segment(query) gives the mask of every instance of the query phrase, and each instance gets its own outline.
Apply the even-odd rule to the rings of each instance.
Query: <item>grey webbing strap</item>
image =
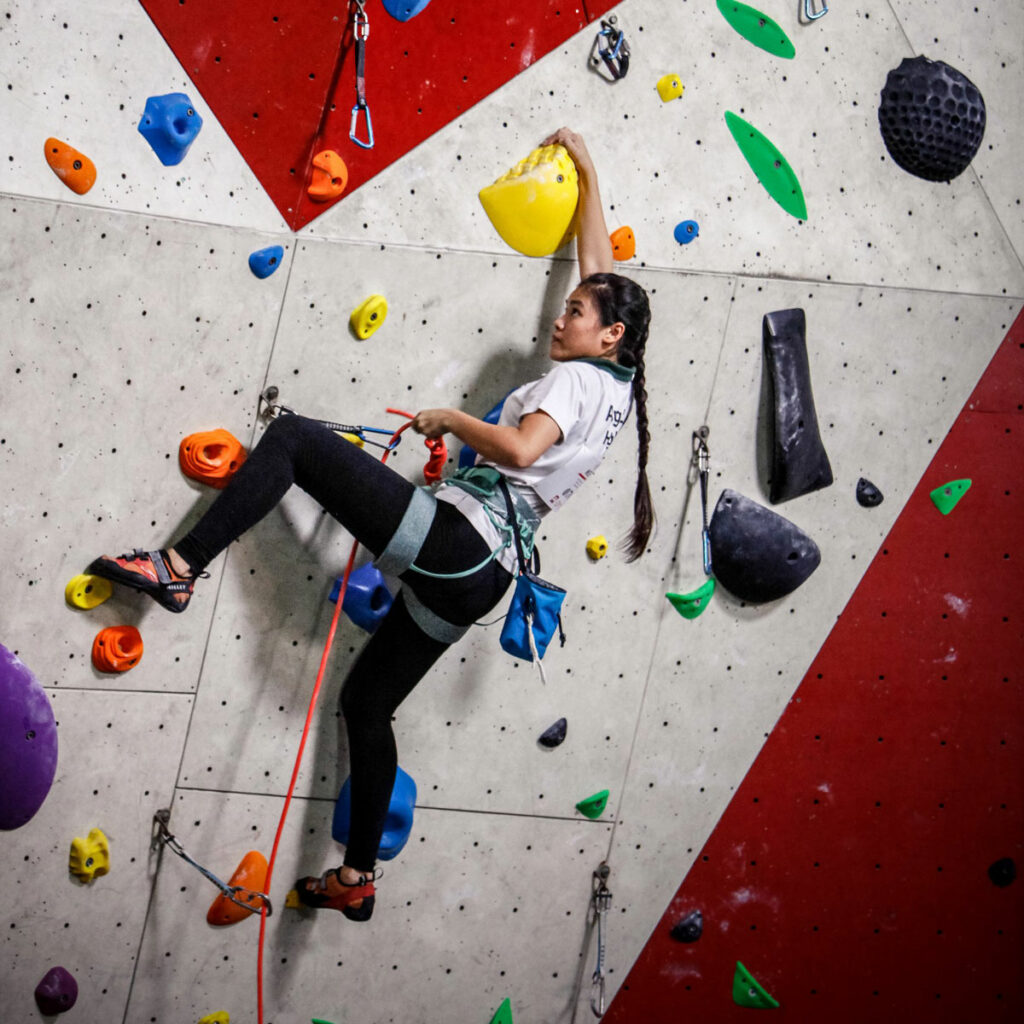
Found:
[[[165,585],[171,582],[170,576],[165,565],[162,553],[159,551],[145,552],[146,556],[150,558],[157,575],[158,582]],[[137,555],[143,553],[137,551]]]
[[[374,566],[383,573],[390,575],[397,576],[406,571],[418,555],[432,524],[436,511],[436,499],[433,494],[417,488],[414,492],[405,512],[398,526],[384,550],[374,561]]]
[[[462,638],[469,630],[470,626],[458,626],[448,622],[424,606],[408,587],[402,587],[402,596],[410,615],[419,628],[431,638],[446,644],[453,644]]]

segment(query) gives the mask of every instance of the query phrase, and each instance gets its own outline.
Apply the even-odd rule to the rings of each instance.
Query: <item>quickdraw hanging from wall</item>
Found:
[[[702,512],[702,532],[701,536],[703,569],[708,578],[702,586],[687,594],[666,593],[666,597],[684,618],[693,619],[699,616],[706,608],[714,592],[715,580],[712,575],[712,566],[710,536],[708,520],[708,484],[710,457],[707,441],[710,432],[708,426],[704,425],[693,432],[689,482],[691,486],[699,478]]]
[[[352,109],[349,139],[364,149],[373,149],[374,141],[371,116],[365,93],[365,57],[366,43],[370,29],[368,17],[365,12],[365,0],[351,0],[352,14],[352,28],[356,59],[356,102]],[[363,113],[366,127],[366,140],[358,138],[359,116]]]
[[[596,37],[591,51],[590,66],[598,75],[607,81],[614,82],[624,78],[628,72],[630,53],[630,49],[623,32],[618,26],[618,19],[614,14],[601,21],[601,27]],[[606,73],[602,73],[602,66]]]

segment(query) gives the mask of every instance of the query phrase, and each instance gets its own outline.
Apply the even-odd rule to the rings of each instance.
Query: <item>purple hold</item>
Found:
[[[41,807],[51,787],[56,772],[58,748],[57,729],[49,698],[32,673],[16,655],[0,644],[0,780],[0,830],[14,830],[27,823]]]
[[[78,986],[73,976],[63,966],[56,966],[47,972],[35,989],[35,998],[41,1012],[46,1015],[56,1015],[71,1009],[77,1000]]]

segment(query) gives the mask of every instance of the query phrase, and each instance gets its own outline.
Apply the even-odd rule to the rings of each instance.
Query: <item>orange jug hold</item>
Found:
[[[179,449],[179,462],[182,472],[190,478],[219,489],[225,487],[230,478],[243,465],[247,453],[239,441],[226,429],[217,429],[212,431],[192,433],[181,441]]]
[[[124,672],[134,667],[143,655],[143,641],[137,628],[130,625],[107,627],[98,633],[94,639],[92,650],[92,661],[97,670],[104,672]]]
[[[65,185],[77,194],[84,194],[90,190],[96,179],[96,167],[89,158],[61,140],[51,137],[46,139],[44,146],[45,157],[50,167]]]
[[[327,202],[340,196],[344,191],[348,182],[348,173],[346,165],[340,155],[332,150],[325,150],[315,155],[312,163],[311,180],[307,190],[309,197],[316,202]]]
[[[613,250],[613,258],[617,261],[625,261],[633,258],[635,254],[635,239],[632,229],[628,226],[622,226],[611,233],[610,238]]]
[[[233,902],[222,893],[217,896],[209,908],[207,914],[207,923],[216,926],[226,926],[243,920],[252,913],[259,913],[263,905],[262,895],[266,881],[268,863],[263,854],[255,850],[251,850],[244,857],[228,882],[230,887],[240,887],[234,895],[240,902],[252,905],[250,910]]]

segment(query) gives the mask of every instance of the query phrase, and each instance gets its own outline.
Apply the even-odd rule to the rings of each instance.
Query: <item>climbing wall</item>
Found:
[[[351,192],[613,6],[611,0],[589,0],[587,4],[557,0],[500,0],[486,5],[465,0],[431,4],[412,20],[400,23],[375,2],[364,5],[371,29],[366,38],[366,100],[371,123],[361,111],[356,125],[351,113],[356,101],[356,55],[350,16],[345,3],[297,9],[269,0],[247,4],[244,19],[232,4],[200,5],[170,0],[142,0],[143,6],[289,225],[296,230],[326,210],[306,195],[313,155],[330,149],[344,157]],[[358,140],[374,143],[372,148],[361,147],[349,137],[353,127]]]
[[[185,1024],[217,1010],[255,1022],[257,921],[220,931],[205,922],[214,887],[181,859],[149,849],[154,810],[170,808],[172,828],[191,856],[224,877],[251,848],[269,854],[332,612],[327,597],[351,539],[299,490],[213,564],[186,615],[169,615],[143,596],[122,591],[89,612],[65,604],[63,585],[98,553],[173,542],[209,506],[215,492],[181,475],[176,452],[184,434],[224,427],[249,446],[260,436],[256,396],[269,383],[299,412],[394,425],[384,408],[456,405],[480,415],[515,384],[546,371],[549,327],[577,278],[571,250],[532,260],[510,250],[495,232],[476,195],[563,123],[581,131],[596,160],[610,229],[630,225],[638,255],[622,267],[650,292],[655,321],[647,358],[657,530],[643,560],[627,565],[613,545],[628,526],[636,448],[624,434],[578,501],[543,524],[544,573],[567,588],[567,646],[547,654],[548,686],[498,648],[496,626],[476,629],[441,661],[395,716],[400,759],[419,787],[411,841],[383,878],[369,925],[281,907],[293,879],[339,863],[330,817],[348,765],[337,690],[365,635],[342,618],[279,853],[265,947],[265,1024],[317,1017],[338,1024],[486,1024],[506,997],[518,1024],[588,1020],[595,940],[587,920],[594,868],[609,861],[608,997],[620,987],[709,838],[897,521],[1024,301],[1020,206],[1021,6],[980,1],[954,12],[938,0],[860,0],[805,25],[795,4],[763,4],[796,44],[789,62],[750,45],[705,0],[629,0],[621,4],[433,4],[404,26],[368,0],[367,89],[377,144],[369,153],[348,142],[355,73],[340,3],[331,8],[174,2],[145,8],[135,0],[9,0],[0,16],[0,228],[6,241],[0,297],[0,482],[4,495],[0,639],[36,673],[58,720],[60,755],[52,789],[35,818],[3,839],[9,868],[0,879],[0,1000],[5,1024],[35,1024],[34,986],[57,963],[79,981],[75,1019]],[[701,582],[699,497],[687,479],[693,429],[711,426],[712,501],[725,486],[765,502],[763,314],[805,308],[814,396],[836,483],[781,508],[822,547],[823,565],[791,598],[754,608],[720,591],[699,621],[683,621],[662,596]],[[990,120],[974,165],[950,184],[914,180],[890,162],[877,130],[878,92],[890,67],[921,51],[961,66],[985,94]],[[806,193],[807,221],[784,214],[754,176],[725,126],[727,108],[759,127],[785,154]],[[149,96],[187,92],[204,126],[182,163],[164,167],[137,129]],[[330,208],[308,206],[298,181],[339,67],[324,132],[349,162],[354,185]],[[633,48],[629,76],[611,86],[590,67],[599,13],[616,13]],[[98,629],[137,625],[146,651],[129,673],[99,672],[88,655]],[[70,193],[42,159],[51,134],[94,160],[97,182],[86,196]],[[69,842],[99,826],[111,841],[110,873],[85,884],[69,871]],[[347,330],[348,314],[373,292],[388,297],[388,321],[365,342]],[[746,947],[734,953],[789,1007],[786,967]],[[914,773],[916,750],[879,729],[893,778]],[[417,481],[427,452],[407,436],[391,465]],[[246,258],[269,244],[284,248],[276,274],[257,280]],[[852,496],[859,475],[873,478],[887,499],[862,510]],[[604,788],[612,794],[600,819],[584,819],[575,803]],[[566,742],[549,751],[536,738],[560,716],[570,720]],[[985,495],[977,482],[942,528],[955,529]],[[654,84],[668,72],[682,79],[683,98],[662,103]],[[609,557],[591,562],[583,543],[597,533],[613,542]],[[771,913],[800,914],[816,870],[811,863],[796,900]],[[672,227],[693,217],[700,237],[681,247]],[[929,1019],[934,991],[899,1017]],[[1020,935],[984,935],[990,957]],[[949,743],[939,752],[973,762],[977,751]],[[915,911],[936,903],[921,881]],[[709,900],[704,939],[718,925]]]
[[[736,963],[741,961],[791,1020],[880,1020],[1014,1021],[1022,1015],[1024,888],[1014,877],[1024,854],[1022,751],[1024,744],[1024,624],[1019,609],[1024,511],[1024,473],[1019,436],[1024,408],[1024,318],[1021,313],[937,453],[620,990],[605,1021],[743,1020],[747,1011],[731,998]],[[963,477],[973,482],[952,512],[942,516],[928,494]],[[703,935],[674,939],[672,929],[696,910],[703,916]]]

